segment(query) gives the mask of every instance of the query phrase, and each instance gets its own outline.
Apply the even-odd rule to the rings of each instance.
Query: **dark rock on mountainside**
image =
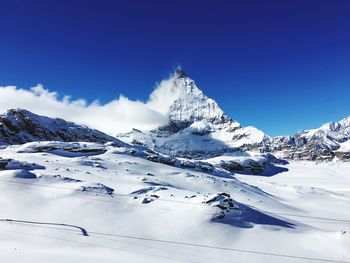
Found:
[[[4,114],[0,115],[0,144],[21,144],[34,141],[62,141],[66,142],[81,141],[105,143],[111,141],[117,143],[120,141],[97,130],[91,129],[85,126],[78,125],[72,122],[68,122],[62,119],[56,118],[51,118],[37,115],[26,110],[20,109],[11,109]]]

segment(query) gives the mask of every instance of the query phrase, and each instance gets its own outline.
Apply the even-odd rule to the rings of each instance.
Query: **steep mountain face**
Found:
[[[98,142],[103,143],[111,141],[112,142],[119,142],[118,140],[99,131],[90,128],[65,121],[65,120],[56,118],[54,119],[34,114],[26,110],[20,109],[11,109],[4,114],[0,115],[0,144],[21,144],[34,141],[59,141],[70,142],[75,141]]]
[[[174,75],[172,83],[173,87],[178,90],[178,98],[175,99],[173,103],[169,108],[168,113],[169,119],[171,124],[176,126],[181,129],[185,128],[196,122],[205,121],[214,124],[233,124],[238,127],[239,123],[233,121],[226,115],[215,101],[205,96],[192,79],[188,77],[184,71],[180,68],[177,68]]]
[[[254,150],[258,151],[269,141],[269,137],[259,130],[254,127],[247,127],[241,128],[239,123],[227,116],[215,101],[203,94],[196,84],[182,69],[178,68],[171,78],[167,88],[173,91],[172,93],[176,95],[166,111],[169,119],[168,124],[164,126],[149,132],[144,132],[136,130],[126,134],[118,136],[129,143],[140,144],[159,152],[176,157],[203,159],[231,153],[249,150]]]
[[[269,150],[284,158],[303,160],[331,160],[336,157],[343,160],[350,160],[350,116],[349,116],[339,121],[327,123],[316,129],[300,131],[293,136],[285,137],[279,137],[273,138],[269,145]]]

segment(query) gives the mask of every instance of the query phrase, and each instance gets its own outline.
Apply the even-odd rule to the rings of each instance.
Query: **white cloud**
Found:
[[[146,103],[139,101],[132,101],[123,96],[113,100],[105,104],[101,104],[96,101],[90,104],[83,99],[73,100],[68,96],[61,97],[57,92],[52,92],[46,89],[42,85],[38,85],[30,89],[24,89],[13,86],[8,86],[0,87],[0,112],[3,113],[12,108],[23,108],[38,114],[51,117],[58,117],[81,124],[87,125],[113,135],[119,132],[124,132],[129,131],[133,128],[144,130],[152,129],[167,123],[167,116],[149,107]]]

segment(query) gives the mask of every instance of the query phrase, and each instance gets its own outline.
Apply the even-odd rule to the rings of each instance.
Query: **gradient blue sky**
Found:
[[[0,85],[15,85],[26,89],[40,82],[49,90],[92,101],[99,98],[101,102],[107,102],[122,94],[132,99],[146,100],[156,82],[166,77],[180,64],[206,94],[216,100],[228,115],[245,125],[254,125],[271,135],[292,134],[298,130],[316,127],[325,122],[340,119],[350,114],[350,1],[333,0],[329,1],[234,1],[226,0],[199,1],[111,0],[82,0],[8,1],[0,0]]]

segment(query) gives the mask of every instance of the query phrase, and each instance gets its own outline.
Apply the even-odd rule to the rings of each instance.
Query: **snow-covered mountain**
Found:
[[[350,160],[350,116],[349,116],[339,121],[331,122],[327,123],[316,129],[300,131],[293,136],[283,137],[277,137],[272,139],[269,145],[271,151],[284,158],[302,160],[331,160],[336,157],[343,160]]]
[[[20,144],[35,141],[60,141],[71,142],[75,141],[98,142],[104,143],[109,141],[116,142],[120,142],[115,138],[101,132],[87,127],[68,122],[62,119],[56,118],[55,119],[37,115],[26,110],[22,109],[12,109],[7,111],[7,113],[0,115],[0,144]]]
[[[177,68],[172,78],[172,84],[169,88],[177,91],[173,101],[168,110],[168,114],[170,122],[169,125],[181,129],[185,128],[196,122],[202,121],[214,124],[228,124],[234,127],[238,127],[240,124],[232,120],[226,115],[214,100],[205,96],[201,90],[197,86],[195,82],[190,78],[186,74],[181,68]]]
[[[126,134],[119,134],[119,138],[129,143],[142,145],[151,149],[171,156],[194,159],[205,159],[225,155],[244,155],[253,153],[257,156],[261,153],[271,153],[286,159],[307,160],[331,160],[337,157],[343,160],[350,160],[350,154],[349,146],[350,132],[349,117],[337,122],[328,123],[317,129],[299,132],[293,136],[271,137],[255,127],[241,127],[239,123],[226,115],[217,103],[202,92],[196,83],[179,67],[168,81],[166,87],[173,96],[165,104],[167,108],[164,111],[169,119],[168,124],[152,131],[143,131],[135,130]]]
[[[231,173],[235,171],[245,172],[262,173],[270,164],[274,159],[269,155],[263,155],[259,156],[247,154],[234,156],[229,160],[224,163],[217,163],[216,159],[213,163],[210,159],[206,161],[202,160],[198,161],[191,158],[187,160],[178,159],[175,155],[167,155],[162,151],[151,149],[144,145],[128,145],[115,138],[98,131],[60,119],[54,119],[34,114],[26,110],[18,109],[14,110],[9,110],[7,113],[0,116],[0,143],[5,145],[22,144],[29,142],[40,142],[32,144],[37,146],[33,147],[30,143],[25,146],[23,151],[35,153],[44,151],[59,152],[63,151],[73,156],[82,152],[94,154],[100,152],[104,152],[105,144],[124,147],[123,153],[129,155],[138,156],[153,162],[162,163],[177,167],[186,167],[201,171],[210,171],[218,174],[225,173]],[[1,160],[2,165],[6,166],[11,164],[12,160]],[[98,143],[96,144],[89,144],[88,142]],[[235,170],[234,167],[239,168]]]
[[[168,124],[152,131],[143,131],[135,130],[126,134],[119,134],[119,138],[129,143],[143,145],[153,150],[161,152],[172,156],[196,159],[203,159],[233,153],[236,155],[243,151],[252,150],[259,151],[270,138],[261,131],[254,127],[246,127],[242,128],[238,122],[227,116],[215,101],[203,94],[194,81],[179,67],[167,83],[167,88],[175,94],[173,99],[165,111],[169,119]]]

